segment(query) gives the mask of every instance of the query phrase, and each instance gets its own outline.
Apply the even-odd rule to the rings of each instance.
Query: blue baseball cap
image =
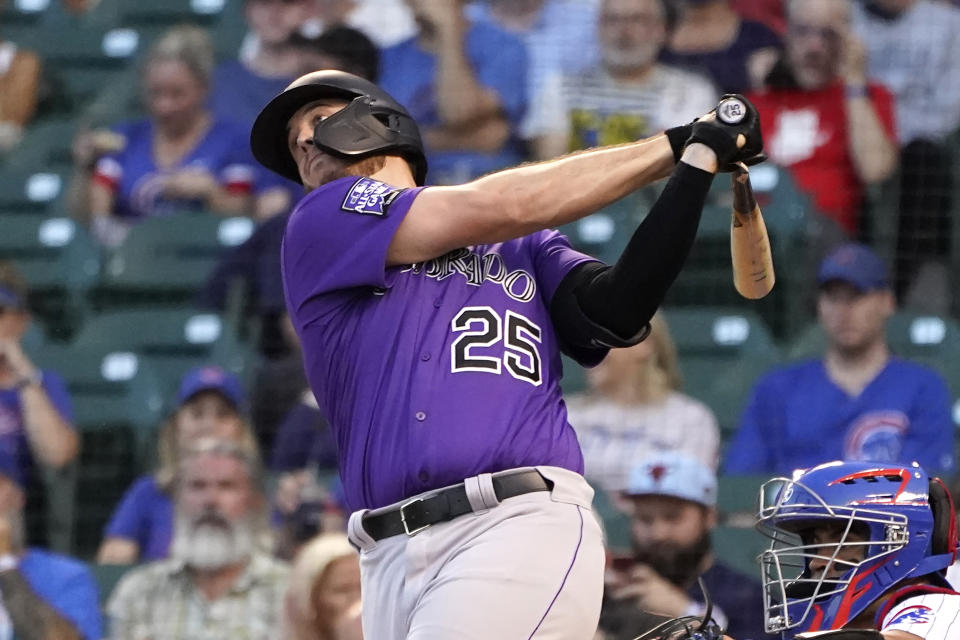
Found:
[[[14,455],[0,447],[0,475],[5,476],[17,485],[22,490],[24,486],[23,470]]]
[[[191,370],[182,378],[177,397],[178,406],[181,406],[199,393],[206,391],[214,391],[220,393],[240,412],[244,411],[246,407],[246,399],[242,384],[237,377],[218,366],[201,366]]]
[[[821,264],[818,276],[818,284],[822,286],[833,281],[840,281],[848,283],[861,292],[889,289],[890,285],[889,273],[886,265],[880,257],[871,249],[864,244],[848,243],[839,246],[825,258]]]
[[[655,495],[672,497],[690,501],[709,507],[716,507],[717,493],[717,479],[713,470],[702,462],[688,455],[677,452],[663,452],[650,457],[633,467],[629,476],[625,493],[630,496]]]

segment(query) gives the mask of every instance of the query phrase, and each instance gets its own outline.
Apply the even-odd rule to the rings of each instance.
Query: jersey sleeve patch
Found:
[[[356,181],[347,193],[341,206],[342,211],[353,212],[363,214],[381,216],[385,215],[390,205],[405,189],[392,186],[363,176]]]

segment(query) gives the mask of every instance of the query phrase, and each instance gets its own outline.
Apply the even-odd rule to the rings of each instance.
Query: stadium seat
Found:
[[[140,34],[137,30],[129,28],[79,28],[71,24],[48,25],[27,35],[18,44],[37,52],[43,60],[45,67],[52,71],[53,90],[60,110],[74,112],[93,98],[102,87],[106,86],[111,78],[122,70],[133,60],[142,44]]]
[[[218,315],[186,308],[148,308],[111,311],[91,316],[74,337],[73,343],[84,348],[95,347],[102,351],[131,351],[141,357],[156,374],[167,409],[172,409],[171,404],[182,375],[192,367],[207,364],[216,364],[243,376],[252,357],[249,349],[239,343],[235,330]]]
[[[124,2],[120,8],[120,19],[123,25],[139,27],[143,26],[152,27],[170,27],[185,23],[195,24],[208,27],[216,23],[230,0],[151,0],[147,2]]]
[[[125,242],[107,258],[100,281],[91,293],[93,304],[99,309],[140,306],[181,305],[189,302],[198,289],[204,285],[208,276],[226,249],[242,243],[252,233],[254,224],[249,218],[223,218],[207,213],[187,213],[149,218],[135,224]]]
[[[72,169],[72,156],[71,147],[74,135],[77,129],[76,117],[54,117],[37,121],[30,124],[15,152],[11,154],[4,167],[36,172],[53,172],[67,179]],[[60,191],[65,191],[66,183]]]
[[[68,174],[35,168],[26,169],[9,167],[0,172],[0,215],[17,214],[42,214],[48,211],[50,207],[60,196],[67,185]]]
[[[705,305],[749,307],[759,315],[776,336],[791,335],[808,315],[811,265],[812,256],[808,234],[816,217],[810,199],[797,188],[789,172],[768,162],[751,169],[751,181],[769,233],[777,280],[773,291],[762,300],[746,302],[736,291],[733,285],[730,250],[730,226],[732,211],[732,191],[729,178],[723,173],[715,179],[702,216],[699,230],[688,260],[674,285],[667,294],[665,304],[671,307]]]
[[[105,607],[114,589],[126,573],[132,569],[136,568],[136,565],[98,564],[94,563],[89,566],[97,585],[101,607]]]
[[[620,551],[629,551],[631,547],[630,521],[628,516],[616,506],[608,492],[598,487],[595,491],[593,506],[595,512],[600,519],[604,529],[605,545],[607,549],[615,552]]]
[[[720,524],[711,531],[711,540],[714,556],[725,565],[737,570],[754,579],[760,579],[761,573],[758,557],[763,551],[769,547],[769,541],[754,528],[733,527]]]
[[[75,424],[81,436],[82,445],[77,474],[73,530],[74,554],[84,558],[92,556],[100,542],[103,527],[117,502],[141,468],[141,459],[148,443],[152,442],[155,430],[163,415],[163,398],[155,375],[141,359],[131,352],[104,353],[101,349],[49,344],[35,354],[35,360],[40,366],[54,370],[64,377],[72,398]]]
[[[756,514],[759,491],[762,484],[771,478],[767,475],[723,475],[718,477],[718,491],[717,506],[720,522],[725,525],[737,527],[751,527]]]
[[[83,228],[70,219],[15,215],[0,215],[0,258],[12,260],[27,280],[30,290],[29,307],[43,321],[51,335],[63,338],[69,335],[86,311],[86,290],[97,280],[100,267],[100,251]]]
[[[665,316],[676,346],[680,367],[685,383],[684,391],[708,405],[715,412],[722,431],[729,434],[735,428],[748,394],[756,378],[780,360],[780,353],[768,330],[757,314],[749,311],[717,307],[685,307],[665,309]]]

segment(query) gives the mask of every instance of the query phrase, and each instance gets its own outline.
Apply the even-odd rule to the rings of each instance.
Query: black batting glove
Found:
[[[749,166],[765,160],[759,114],[754,106],[740,94],[725,94],[713,111],[715,118],[707,120],[699,119],[692,124],[692,133],[686,144],[697,142],[704,144],[714,151],[721,171],[731,171],[736,162],[746,162]],[[737,145],[739,135],[744,135],[745,141],[742,147]]]

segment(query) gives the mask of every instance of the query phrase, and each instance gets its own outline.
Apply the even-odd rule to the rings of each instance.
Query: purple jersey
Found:
[[[569,426],[559,384],[562,373],[559,347],[549,316],[550,299],[562,279],[574,266],[592,259],[571,249],[564,236],[549,230],[508,242],[461,249],[426,263],[386,268],[386,253],[394,233],[422,188],[400,189],[366,178],[349,177],[332,182],[305,196],[290,217],[281,253],[287,306],[302,343],[306,369],[312,390],[328,415],[338,446],[340,470],[348,503],[352,509],[374,508],[478,474],[522,466],[554,465],[582,473],[582,458],[574,431]]]

